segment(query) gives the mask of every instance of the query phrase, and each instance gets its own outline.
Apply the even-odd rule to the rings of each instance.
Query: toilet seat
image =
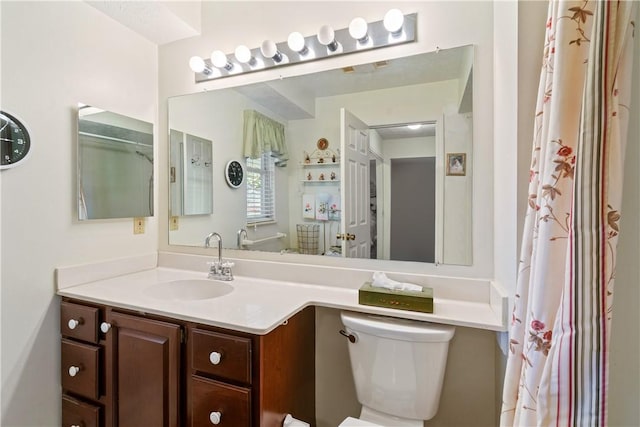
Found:
[[[383,427],[381,425],[358,419],[352,417],[348,417],[337,427]]]

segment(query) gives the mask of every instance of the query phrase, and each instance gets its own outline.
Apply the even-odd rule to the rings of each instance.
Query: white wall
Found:
[[[157,221],[152,218],[147,221],[145,234],[133,236],[133,219],[77,222],[75,147],[75,109],[79,101],[150,122],[157,122],[157,47],[83,2],[0,2],[2,51],[1,64],[1,108],[20,117],[30,130],[33,154],[21,166],[2,171],[1,194],[1,318],[2,369],[1,384],[1,425],[6,426],[60,426],[60,350],[58,298],[54,296],[54,267],[153,252],[157,250]]]

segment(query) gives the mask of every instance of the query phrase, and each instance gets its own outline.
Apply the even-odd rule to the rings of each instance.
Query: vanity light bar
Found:
[[[304,37],[299,33],[291,33],[288,41],[277,43],[267,40],[258,48],[249,49],[244,46],[236,50],[237,55],[232,53],[226,55],[220,51],[215,51],[216,67],[210,58],[205,59],[195,56],[190,59],[190,66],[195,75],[195,82],[199,83],[226,77],[309,61],[407,43],[416,42],[416,13],[404,15],[397,9],[391,9],[384,20],[368,23],[360,18],[353,19],[351,27],[333,31],[329,26],[322,26],[318,34]],[[389,24],[388,15],[393,15],[394,24]],[[399,18],[401,27],[398,29]]]

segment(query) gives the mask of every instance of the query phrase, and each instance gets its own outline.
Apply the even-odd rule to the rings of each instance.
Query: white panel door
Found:
[[[342,107],[341,112],[341,174],[343,182],[341,197],[342,210],[341,235],[351,237],[342,239],[342,253],[344,257],[359,258],[369,258],[371,245],[370,234],[370,205],[369,182],[369,129],[367,125]]]

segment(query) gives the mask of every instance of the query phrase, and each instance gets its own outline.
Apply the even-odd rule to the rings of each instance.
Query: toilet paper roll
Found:
[[[289,414],[287,414],[283,422],[283,427],[308,427],[311,425],[310,424],[295,418]]]

